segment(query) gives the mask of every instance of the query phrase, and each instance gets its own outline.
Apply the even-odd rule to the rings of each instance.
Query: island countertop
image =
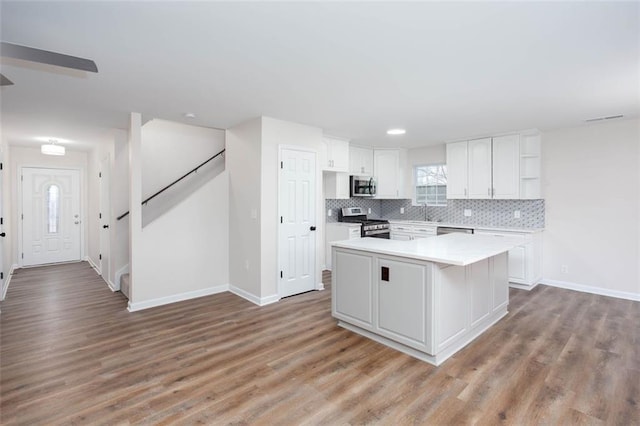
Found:
[[[364,238],[340,241],[331,244],[335,247],[358,250],[439,263],[464,266],[477,262],[507,251],[524,243],[525,239],[521,237],[453,233],[435,237],[408,241],[392,240],[376,238]]]

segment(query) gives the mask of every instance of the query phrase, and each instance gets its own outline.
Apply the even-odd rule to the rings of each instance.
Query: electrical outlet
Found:
[[[249,270],[249,261],[247,260],[245,260],[245,265],[244,265],[246,270]]]
[[[370,208],[368,208],[368,214],[371,214],[372,213],[372,209]]]
[[[332,209],[329,209],[327,212],[327,216],[330,217],[332,216]]]
[[[566,274],[568,273],[568,265],[561,265],[561,273]]]
[[[515,210],[514,213],[514,218],[519,219],[521,216],[521,212],[519,210]]]
[[[470,209],[464,209],[464,215],[465,217],[469,217],[472,216],[472,210]]]
[[[404,214],[405,212],[405,211],[404,207],[401,207],[400,210],[400,214]]]

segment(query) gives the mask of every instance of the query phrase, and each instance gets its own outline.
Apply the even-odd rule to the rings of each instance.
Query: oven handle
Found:
[[[389,229],[380,229],[378,230],[373,230],[365,231],[365,236],[371,235],[375,235],[387,233],[391,233]]]

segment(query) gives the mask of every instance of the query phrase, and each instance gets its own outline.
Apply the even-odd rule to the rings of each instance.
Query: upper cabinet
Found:
[[[346,140],[340,139],[333,137],[326,136],[323,138],[327,149],[327,160],[322,170],[341,172],[349,172],[349,153],[350,155],[349,142]]]
[[[369,148],[354,146],[353,145],[349,147],[349,171],[351,175],[358,175],[373,176],[374,172],[374,153],[373,149]]]
[[[383,199],[395,199],[404,197],[403,184],[403,173],[406,157],[406,151],[398,149],[376,149],[374,152],[374,167],[377,184],[377,191],[376,198]]]
[[[446,145],[448,174],[447,199],[531,199],[540,198],[540,137],[539,133],[509,135],[459,142],[450,143]]]

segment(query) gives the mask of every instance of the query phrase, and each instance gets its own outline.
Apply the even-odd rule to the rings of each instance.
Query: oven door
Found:
[[[376,230],[370,230],[364,231],[364,237],[380,238],[385,239],[390,239],[390,230],[388,229],[378,229]]]

